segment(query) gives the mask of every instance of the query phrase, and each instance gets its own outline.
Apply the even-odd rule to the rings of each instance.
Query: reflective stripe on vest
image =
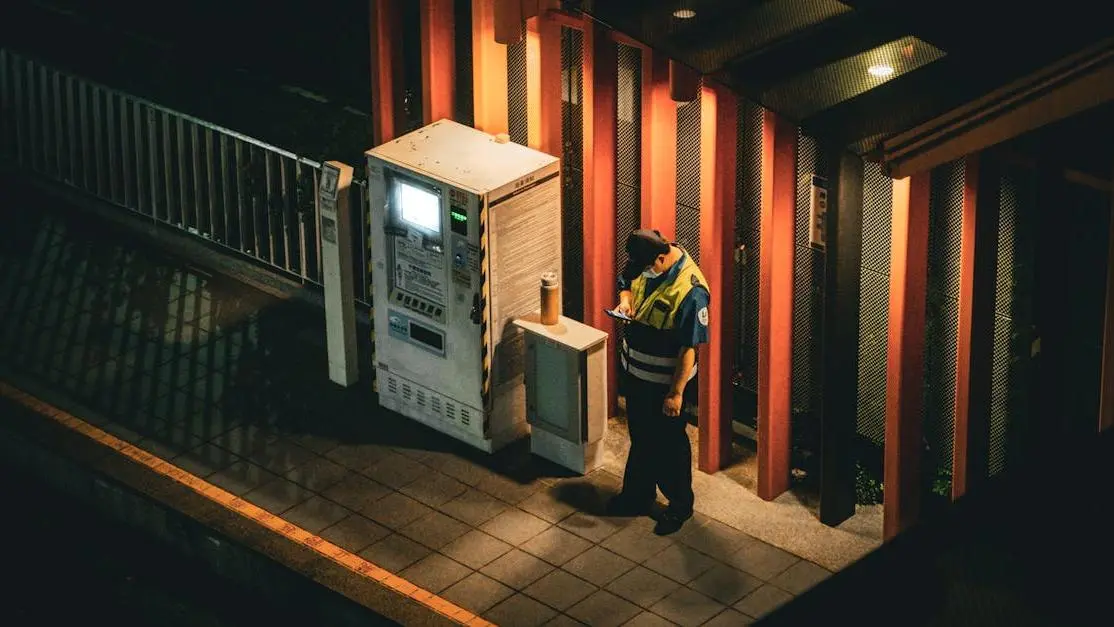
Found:
[[[673,378],[673,374],[677,361],[677,357],[665,357],[655,356],[630,348],[625,339],[621,345],[620,360],[625,371],[636,378],[645,381],[658,384],[671,385]],[[696,375],[697,367],[695,362],[685,382],[686,383]]]

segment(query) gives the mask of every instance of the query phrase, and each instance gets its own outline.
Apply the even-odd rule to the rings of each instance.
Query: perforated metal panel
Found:
[[[759,281],[761,241],[762,108],[741,98],[739,104],[736,155],[736,241],[745,246],[745,256],[737,266],[736,285],[736,306],[738,314],[739,353],[736,360],[741,386],[752,391],[757,391]]]
[[[798,141],[796,201],[795,206],[795,231],[793,329],[792,400],[795,412],[810,412],[814,402],[822,393],[821,386],[813,383],[819,381],[821,329],[823,296],[824,255],[808,246],[808,232],[811,185],[811,175],[816,172],[818,164],[818,146],[813,138],[799,134]]]
[[[695,261],[699,262],[700,230],[700,103],[699,99],[677,106],[676,133],[676,239],[692,256]]]
[[[950,468],[954,438],[957,327],[964,175],[964,160],[959,160],[941,166],[932,172],[928,253],[928,285],[926,311],[924,435],[930,451],[929,464],[935,464],[941,469]],[[929,465],[925,471],[932,472],[933,468]]]
[[[860,314],[857,433],[877,445],[883,445],[885,433],[886,365],[888,346],[888,322],[892,205],[893,180],[884,174],[880,165],[875,163],[866,163],[864,167],[863,198],[862,257],[860,275]]]
[[[521,26],[522,36],[518,43],[507,46],[507,82],[508,104],[508,131],[511,141],[524,145],[528,144],[528,102],[527,93],[528,87],[525,30],[524,22]]]
[[[472,50],[472,0],[454,0],[454,49],[455,57],[454,104],[455,120],[470,127],[474,122],[473,75]]]
[[[562,26],[562,186],[563,276],[562,280],[563,314],[574,319],[583,320],[583,171],[583,77],[582,73],[583,53],[583,34],[578,30]]]
[[[616,233],[618,242],[622,242],[628,233],[638,228],[640,219],[641,157],[641,50],[630,46],[618,45],[617,133],[616,192]],[[616,273],[621,272],[626,262],[625,248],[621,244],[616,246]]]

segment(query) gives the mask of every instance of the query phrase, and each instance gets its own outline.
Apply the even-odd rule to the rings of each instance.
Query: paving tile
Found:
[[[389,489],[361,475],[350,473],[337,483],[321,492],[324,496],[343,505],[348,508],[361,513],[374,506],[376,502],[393,492]]]
[[[436,471],[430,470],[425,474],[402,488],[398,491],[416,500],[432,507],[436,507],[444,504],[461,495],[468,489],[466,485],[448,476]]]
[[[477,484],[476,488],[497,498],[511,505],[516,505],[522,502],[535,493],[541,487],[538,483],[523,484],[498,474],[492,473]]]
[[[340,442],[334,438],[312,433],[297,433],[287,435],[286,437],[297,444],[320,455],[327,456],[326,454],[338,446]]]
[[[636,564],[630,560],[597,546],[593,546],[563,565],[563,569],[598,586],[604,586],[616,578],[632,569]]]
[[[408,524],[400,529],[400,533],[432,549],[437,550],[467,533],[471,528],[463,523],[439,512],[431,510],[428,514]]]
[[[315,495],[307,500],[282,513],[282,518],[312,533],[316,534],[349,516],[351,512],[342,506],[323,497]]]
[[[689,587],[702,593],[726,605],[733,604],[763,585],[762,580],[729,566],[721,564],[715,566],[688,584]]]
[[[535,600],[521,593],[516,593],[484,613],[483,618],[501,627],[537,627],[544,624],[558,614],[554,610]]]
[[[479,530],[471,530],[440,549],[447,556],[473,569],[479,569],[505,554],[514,547]]]
[[[831,576],[831,572],[809,561],[801,560],[769,581],[770,583],[794,595],[799,595]]]
[[[240,460],[241,458],[226,450],[209,443],[205,443],[176,456],[173,460],[174,465],[198,477],[205,478],[223,469]]]
[[[617,627],[623,624],[641,612],[641,608],[622,599],[604,590],[598,590],[568,609],[566,613],[572,617],[594,627]]]
[[[652,533],[651,529],[632,524],[605,539],[600,545],[635,562],[641,562],[659,553],[669,546],[674,544],[673,540],[667,537],[658,536]]]
[[[575,512],[576,508],[569,504],[561,501],[548,490],[539,490],[518,504],[519,508],[552,523],[556,523]]]
[[[681,585],[642,566],[636,566],[607,585],[605,589],[638,605],[648,608],[678,588]]]
[[[474,613],[481,615],[485,612],[513,594],[513,590],[495,580],[480,573],[473,573],[467,577],[442,592],[442,597]]]
[[[553,570],[525,588],[523,592],[553,608],[563,611],[574,605],[588,596],[599,588],[562,570]]]
[[[505,503],[485,493],[470,489],[458,497],[438,507],[439,510],[457,519],[474,526],[479,526],[493,518],[497,515],[509,509]]]
[[[378,523],[394,530],[399,530],[412,522],[428,515],[434,510],[404,495],[397,493],[391,493],[383,498],[376,501],[373,505],[364,508],[359,511]]]
[[[682,584],[686,584],[718,564],[714,559],[694,549],[684,546],[673,544],[643,562],[644,566],[654,571],[664,575]]]
[[[361,473],[378,482],[397,490],[425,475],[431,471],[431,469],[407,457],[392,452],[379,461],[361,471]]]
[[[480,529],[512,545],[520,545],[543,531],[552,525],[547,522],[533,515],[517,509],[508,509],[480,526]]]
[[[623,524],[614,519],[603,518],[580,512],[576,512],[560,521],[557,526],[595,543],[602,542],[623,528]]]
[[[523,589],[553,570],[552,566],[542,560],[517,549],[512,549],[479,570],[483,573],[517,590]]]
[[[324,456],[352,470],[360,472],[365,470],[377,463],[395,454],[387,447],[374,444],[341,444],[328,450]]]
[[[728,555],[738,550],[750,536],[725,524],[698,514],[693,520],[674,536],[676,541],[713,557]]]
[[[728,608],[705,623],[702,627],[745,627],[753,624],[753,619],[735,610]]]
[[[360,552],[360,556],[372,563],[391,572],[397,573],[431,553],[429,549],[399,534],[392,534],[379,540]]]
[[[301,447],[286,439],[280,438],[261,447],[247,454],[247,458],[275,473],[284,474],[298,466],[304,464],[317,457],[315,453]]]
[[[544,627],[579,627],[584,624],[570,617],[566,614],[559,614],[545,624]]]
[[[350,474],[357,476],[348,469],[324,457],[315,455],[306,462],[297,466],[284,474],[289,479],[313,491],[321,493],[336,484]]]
[[[258,488],[277,478],[277,476],[264,468],[245,460],[241,460],[233,463],[228,467],[209,476],[206,480],[238,496],[242,496],[253,490]]]
[[[792,599],[792,595],[772,585],[763,585],[733,605],[734,609],[756,619],[763,617]]]
[[[521,545],[521,549],[556,566],[560,566],[592,547],[591,543],[569,532],[554,526],[546,529]]]
[[[471,569],[448,558],[438,553],[432,553],[398,573],[400,577],[427,591],[435,594],[440,592],[472,573]]]
[[[282,477],[277,478],[246,494],[245,498],[260,507],[274,514],[281,514],[287,510],[315,496],[312,492]]]
[[[354,513],[322,531],[318,535],[330,542],[353,553],[358,553],[377,541],[389,535],[390,531],[367,518],[359,514]]]
[[[651,611],[673,622],[686,627],[695,627],[700,625],[725,609],[724,605],[704,595],[689,588],[682,587],[676,590],[652,606]]]
[[[461,482],[473,487],[477,486],[480,482],[494,474],[491,470],[458,456],[451,456],[441,460],[438,470],[443,473],[456,479]]]
[[[799,560],[796,556],[759,540],[748,537],[737,551],[721,559],[727,564],[756,576],[767,581],[785,571]]]
[[[623,627],[669,627],[675,624],[649,611],[645,611],[635,616],[632,620],[625,623]]]

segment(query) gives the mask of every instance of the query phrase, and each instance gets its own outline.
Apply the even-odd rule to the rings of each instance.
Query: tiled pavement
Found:
[[[20,214],[17,230],[9,202],[0,212],[0,365],[37,379],[107,418],[100,426],[194,473],[500,625],[745,625],[827,577],[824,569],[700,514],[678,534],[664,539],[652,534],[650,520],[599,516],[603,501],[618,488],[619,478],[602,470],[586,477],[573,477],[534,457],[521,442],[492,457],[480,454],[419,425],[378,409],[367,382],[345,391],[327,381],[321,312],[270,298],[235,282],[192,269],[187,264],[139,247],[87,219],[52,207]]]

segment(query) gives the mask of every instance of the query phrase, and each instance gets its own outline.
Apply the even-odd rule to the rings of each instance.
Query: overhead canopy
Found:
[[[718,0],[583,0],[573,3],[589,16],[692,68],[800,125],[806,133],[882,160],[897,153],[895,137],[921,126],[918,146],[941,143],[939,137],[925,142],[925,133],[942,128],[942,120],[964,119],[963,148],[979,149],[981,140],[996,142],[1013,132],[1021,132],[1100,104],[1114,96],[1111,89],[1089,94],[1085,88],[1103,83],[1093,75],[1082,83],[1079,75],[1043,87],[1060,60],[1089,49],[1090,55],[1109,53],[1111,30],[1102,3],[1085,0],[1062,0],[1050,5],[996,0]],[[971,135],[969,131],[997,117],[970,117],[1002,106],[990,101],[1009,97],[1010,91],[1000,89],[1010,84],[1046,104],[1027,109],[1028,123],[1002,125],[994,132]],[[907,149],[890,172],[900,176],[935,164],[935,158],[953,154],[955,149],[935,150],[932,157],[912,157]],[[1060,63],[1060,74],[1072,68]],[[1072,93],[1068,103],[1061,88]]]

